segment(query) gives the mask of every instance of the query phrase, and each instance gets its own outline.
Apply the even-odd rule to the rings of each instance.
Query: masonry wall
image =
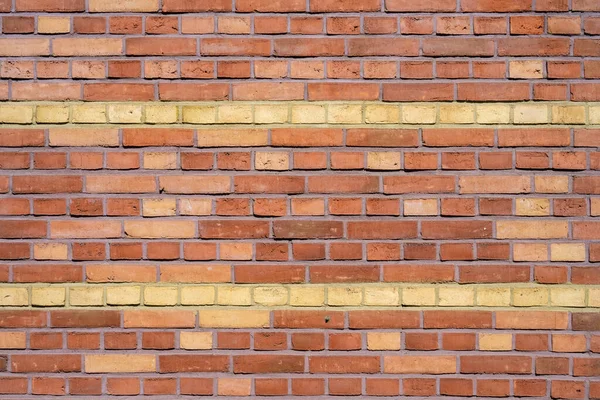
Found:
[[[0,0],[0,395],[5,398],[116,396],[208,396],[517,397],[575,399],[600,399],[600,1],[589,0]]]

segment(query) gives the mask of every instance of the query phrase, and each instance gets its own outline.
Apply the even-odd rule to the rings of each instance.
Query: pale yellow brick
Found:
[[[195,332],[181,331],[179,340],[180,348],[188,350],[207,350],[212,349],[213,345],[213,336],[212,332]]]
[[[548,261],[548,248],[546,243],[513,243],[513,261]]]
[[[298,104],[296,105],[292,105],[292,123],[297,124],[319,124],[327,122],[326,107],[323,105],[302,105]]]
[[[83,104],[72,105],[72,123],[106,123],[107,119],[106,104],[85,103]]]
[[[219,247],[219,251],[221,260],[245,260],[247,261],[252,260],[253,254],[253,243],[234,243],[220,243]]]
[[[436,303],[436,295],[435,288],[431,287],[407,287],[402,289],[402,305],[409,306],[434,306]]]
[[[551,261],[563,261],[578,262],[585,261],[586,253],[585,243],[552,243],[550,246]]]
[[[45,105],[41,106],[36,106],[36,119],[37,123],[58,124],[65,123],[69,123],[70,113],[70,107],[65,105]]]
[[[161,199],[143,199],[143,216],[147,217],[168,216],[174,216],[176,213],[176,199],[170,198],[163,198]]]
[[[395,306],[399,305],[400,298],[400,294],[398,288],[392,287],[365,287],[364,292],[364,304],[370,306]]]
[[[68,260],[68,245],[64,243],[38,243],[34,245],[34,258],[37,260]]]
[[[547,288],[536,288],[532,287],[522,288],[517,287],[513,289],[513,305],[519,307],[544,306],[548,305],[549,293]]]
[[[600,124],[600,105],[593,105],[595,106],[590,105],[589,107],[588,105],[588,115],[589,123],[592,124]]]
[[[400,152],[368,152],[367,157],[367,168],[374,170],[400,170],[401,156]]]
[[[550,302],[551,306],[572,307],[585,307],[586,303],[585,297],[586,293],[584,288],[580,287],[552,287],[550,290]]]
[[[546,216],[550,215],[550,199],[530,198],[516,198],[516,215],[523,216]]]
[[[287,304],[288,300],[288,291],[286,287],[256,287],[253,292],[254,302],[259,305],[270,306],[283,305]]]
[[[229,305],[242,306],[251,305],[252,303],[251,289],[247,287],[221,286],[217,287],[217,303],[220,305]]]
[[[290,164],[289,153],[285,152],[255,152],[255,170],[269,170],[282,171],[289,170]]]
[[[485,286],[477,288],[476,301],[477,306],[496,307],[506,307],[510,306],[511,299],[511,295],[510,288],[494,287],[488,287]]]
[[[201,309],[199,312],[199,326],[203,328],[265,328],[270,326],[270,316],[271,312],[268,310],[242,310],[220,309],[215,309],[205,310]]]
[[[327,292],[327,304],[331,306],[352,306],[361,305],[363,297],[362,288],[358,287],[328,287]]]
[[[227,124],[234,123],[253,123],[253,111],[251,105],[239,104],[225,104],[218,106],[218,122]]]
[[[506,124],[510,123],[510,106],[503,104],[478,104],[476,107],[476,119],[477,123],[484,124]]]
[[[438,306],[470,306],[474,305],[475,292],[474,288],[464,287],[458,287],[449,286],[445,287],[439,287],[439,299]]]
[[[434,105],[409,105],[403,105],[401,110],[402,118],[402,123],[413,124],[435,124],[437,121],[437,107]]]
[[[140,354],[86,354],[84,358],[85,369],[86,373],[125,373],[148,372],[156,372],[156,356],[153,354],[144,355]]]
[[[66,297],[66,291],[64,287],[36,287],[32,288],[31,293],[31,302],[33,306],[46,306],[50,307],[61,306],[65,305]]]
[[[404,201],[404,215],[409,216],[427,216],[438,215],[438,203],[436,199],[408,199]]]
[[[478,346],[479,350],[486,351],[508,351],[512,350],[513,346],[512,341],[512,334],[506,333],[479,333],[478,338]]]
[[[282,105],[269,104],[265,105],[255,105],[254,114],[254,119],[255,123],[260,124],[278,124],[287,123],[289,120],[289,107],[286,105]]]
[[[569,176],[539,176],[535,176],[535,192],[540,193],[568,193],[569,189]]]
[[[29,305],[29,296],[27,288],[21,287],[18,288],[14,287],[0,287],[0,306],[6,307],[7,306],[25,306]]]
[[[140,305],[141,289],[139,286],[116,286],[114,287],[107,287],[106,292],[106,301],[108,305]]]
[[[517,79],[542,79],[544,75],[544,69],[543,64],[545,63],[541,60],[521,60],[517,61],[510,61],[509,66],[509,74],[510,78]]]
[[[265,129],[248,130],[231,129],[229,130],[202,130],[198,131],[198,147],[243,147],[266,146],[268,143],[268,131]]]
[[[63,129],[50,129],[49,130],[49,142],[50,146],[91,147],[95,146],[106,147],[115,147],[119,145],[119,133],[117,129],[107,129],[103,128],[95,129],[71,129],[67,128]]]
[[[178,292],[178,287],[167,287],[151,286],[149,287],[145,287],[144,292],[144,304],[150,306],[168,306],[177,304]]]
[[[590,307],[600,307],[600,288],[596,288],[592,287],[588,289],[588,301],[587,305]]]
[[[102,306],[104,303],[104,291],[103,287],[87,286],[83,286],[79,287],[73,287],[69,288],[69,304],[72,306]]]
[[[181,305],[210,305],[215,304],[215,297],[216,291],[213,286],[191,286],[187,287],[181,287]]]
[[[182,119],[184,123],[199,124],[213,124],[217,122],[217,107],[213,106],[182,106]]]
[[[329,104],[327,112],[328,123],[335,124],[362,124],[362,106],[354,104]]]
[[[125,104],[119,103],[121,104],[108,104],[108,119],[110,123],[116,123],[135,124],[142,123],[142,105],[135,105]]]
[[[393,350],[400,350],[401,346],[401,332],[367,332],[367,349],[372,351]]]
[[[0,332],[0,349],[26,349],[26,332],[11,332],[5,331],[7,332]]]
[[[23,124],[32,124],[34,117],[34,107],[29,105],[24,105],[6,104],[4,105],[0,105],[0,123]]]
[[[172,124],[178,122],[179,114],[177,106],[165,105],[145,105],[145,122],[149,124]]]
[[[162,170],[177,169],[177,153],[173,152],[145,152],[143,155],[143,168],[148,169]]]
[[[70,17],[38,16],[38,20],[37,27],[38,33],[42,34],[65,33],[69,33],[71,29]]]
[[[516,124],[545,124],[550,122],[549,109],[547,105],[543,104],[518,104],[514,106],[513,115],[513,122]]]
[[[586,124],[586,113],[585,106],[552,106],[552,123],[557,124]]]
[[[365,122],[368,124],[395,124],[400,122],[400,109],[397,105],[387,104],[382,105],[365,105]]]
[[[312,215],[324,215],[325,211],[325,202],[323,198],[291,198],[291,207],[292,215],[301,215],[305,216]]]
[[[212,199],[179,199],[179,211],[181,215],[210,215],[212,210]]]
[[[529,220],[502,220],[496,222],[496,239],[541,239],[566,238],[568,234],[568,222],[564,221],[554,221],[536,220],[533,219]]]
[[[474,105],[468,104],[440,104],[440,123],[465,124],[471,124],[475,122]]]
[[[313,287],[312,285],[309,287],[303,286],[305,287],[290,286],[290,305],[295,306],[320,306],[324,305],[325,301],[325,289],[319,286]]]
[[[594,216],[600,216],[600,197],[595,197],[591,198],[591,215]]]

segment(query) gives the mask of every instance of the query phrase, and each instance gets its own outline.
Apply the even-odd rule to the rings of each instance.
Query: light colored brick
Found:
[[[289,153],[285,152],[261,152],[257,151],[255,154],[255,170],[271,170],[280,171],[289,170],[290,166]]]
[[[367,346],[368,350],[374,351],[391,350],[400,350],[401,346],[401,336],[400,332],[367,332]]]
[[[567,238],[568,232],[568,222],[564,221],[527,220],[500,220],[496,222],[496,239],[542,239],[563,238]]]
[[[519,307],[546,306],[548,305],[549,293],[547,288],[534,288],[530,287],[526,288],[516,287],[513,290],[513,305]]]
[[[49,131],[49,142],[50,146],[91,147],[97,146],[104,147],[115,147],[119,145],[119,134],[117,129],[104,129],[100,128],[96,129],[72,129],[68,128],[62,129],[59,128],[55,129],[51,128]]]
[[[214,309],[210,310],[206,309],[201,309],[199,312],[199,326],[203,328],[264,328],[270,326],[270,310],[236,310]]]
[[[395,124],[400,122],[400,108],[396,105],[391,105],[385,104],[381,105],[377,104],[378,105],[365,105],[365,122],[368,124]]]
[[[400,300],[400,296],[399,289],[394,287],[365,287],[364,292],[364,304],[368,306],[395,306],[399,305]]]
[[[141,286],[119,286],[117,287],[107,287],[106,292],[106,299],[108,305],[139,305],[141,302]]]
[[[95,123],[107,123],[107,113],[105,104],[86,103],[82,104],[77,104],[72,106],[72,123],[86,123],[90,124]]]
[[[543,104],[515,104],[513,112],[513,122],[516,124],[545,124],[550,122],[549,109],[547,105]]]
[[[26,349],[26,332],[11,332],[5,331],[7,332],[0,332],[0,349]],[[0,294],[2,291],[0,288]]]
[[[253,123],[253,111],[251,105],[237,104],[227,104],[225,105],[219,105],[217,112],[218,117],[217,118],[218,122],[227,124],[232,123]]]
[[[439,287],[439,306],[471,306],[474,304],[475,292],[473,288],[465,287],[455,287],[448,286],[444,287]]]
[[[587,306],[590,307],[600,307],[600,288],[596,288],[592,287],[588,289],[588,299]]]
[[[295,306],[308,306],[306,307],[314,306],[318,307],[324,305],[325,301],[325,289],[320,286],[313,287],[313,285],[310,287],[302,287],[294,286],[290,287],[290,305]]]
[[[253,254],[253,243],[221,243],[219,246],[221,260],[252,260]]]
[[[550,246],[551,261],[559,261],[576,262],[580,262],[585,261],[586,255],[586,249],[584,243],[552,243]]]
[[[31,124],[34,119],[34,106],[24,105],[5,104],[0,106],[0,123],[19,124]]]
[[[39,16],[37,26],[38,33],[43,34],[48,34],[69,33],[71,29],[70,17]]]
[[[440,104],[440,123],[465,124],[471,124],[475,122],[475,118],[474,105],[468,104]]]
[[[376,170],[401,170],[401,154],[398,152],[368,152],[367,157],[367,169]]]
[[[512,340],[512,334],[508,333],[478,333],[478,346],[479,350],[486,351],[509,351],[513,349]]]
[[[142,123],[142,105],[117,104],[108,104],[108,121],[112,123],[137,124]]]
[[[251,289],[247,287],[231,286],[219,286],[217,289],[217,304],[224,305],[229,305],[242,306],[251,305],[252,303]]]
[[[69,304],[72,306],[103,306],[104,302],[104,291],[103,287],[85,286],[79,287],[73,287],[69,288]]]
[[[585,106],[552,106],[552,123],[557,124],[586,124],[586,113]]]
[[[438,203],[436,199],[408,199],[404,201],[404,215],[409,216],[429,216],[438,215]]]
[[[148,306],[168,306],[177,305],[178,291],[177,287],[169,287],[151,286],[144,288],[144,304]]]
[[[350,287],[328,287],[327,292],[327,304],[330,306],[352,306],[361,305],[363,297],[362,288]]]
[[[125,233],[128,237],[154,239],[155,238],[192,238],[196,237],[196,223],[192,221],[152,220],[127,220],[125,223]]]
[[[36,243],[34,246],[34,258],[37,260],[68,260],[68,245],[64,243]]]
[[[334,103],[328,105],[327,116],[327,122],[333,124],[362,124],[362,106],[353,104],[332,104]]]
[[[29,296],[27,288],[5,287],[0,287],[0,306],[4,307],[9,306],[25,306],[29,305]]]
[[[147,217],[170,216],[174,216],[176,213],[176,199],[169,198],[157,199],[142,199],[143,209],[143,216]]]
[[[149,124],[172,124],[177,122],[179,117],[179,112],[177,106],[164,105],[146,105],[144,110],[145,112],[145,122]]]
[[[535,193],[568,193],[569,189],[569,177],[557,175],[551,176],[537,175],[539,176],[535,176]]]
[[[513,261],[548,261],[548,248],[546,243],[513,243]]]
[[[126,373],[149,372],[156,372],[156,356],[153,354],[144,355],[140,354],[87,354],[84,358],[85,369],[86,373]]]
[[[589,200],[591,200],[591,216],[600,216],[600,197],[593,197]]]
[[[281,287],[256,287],[253,291],[254,303],[265,306],[272,306],[283,305],[287,304],[288,300],[288,292],[287,288]]]
[[[70,107],[66,105],[38,105],[36,108],[36,119],[37,123],[57,124],[68,123],[70,116]]]
[[[484,286],[482,287],[477,287],[476,300],[476,305],[480,306],[495,307],[506,307],[510,306],[511,299],[511,295],[510,288],[494,287],[488,287]]]
[[[181,330],[179,338],[180,348],[188,350],[208,350],[213,348],[213,336],[212,332],[191,332]]]
[[[550,199],[530,198],[516,198],[516,215],[523,216],[550,216]]]
[[[182,106],[182,119],[184,123],[199,124],[213,124],[217,122],[217,107],[213,106]]]
[[[292,123],[297,124],[317,124],[326,123],[327,119],[326,112],[326,108],[324,105],[308,104],[309,105],[303,104],[293,104],[292,107]]]
[[[550,290],[550,306],[571,307],[585,307],[586,303],[585,297],[586,293],[584,288],[580,287],[552,287]]]
[[[216,291],[213,286],[191,286],[187,287],[181,287],[181,305],[210,305],[215,304],[215,297]]]
[[[159,0],[135,0],[117,1],[95,0],[89,0],[89,12],[111,12],[115,13],[122,12],[155,12],[159,10]]]
[[[588,108],[588,119],[590,124],[596,124],[596,125],[600,124],[600,105],[589,105]]]
[[[413,105],[407,104],[402,106],[401,110],[402,118],[402,123],[413,124],[435,124],[437,121],[437,107],[434,105]]]
[[[254,111],[254,119],[255,123],[260,124],[281,124],[289,122],[289,107],[286,105],[280,105],[268,104],[264,105],[256,104]]]
[[[206,199],[189,199],[183,198],[179,200],[179,211],[181,215],[210,215],[212,210],[212,200],[208,198]]]
[[[509,77],[513,79],[542,79],[544,76],[544,61],[540,60],[520,60],[518,61],[510,61],[509,66]]]
[[[476,119],[477,123],[482,124],[506,124],[510,123],[510,106],[501,104],[478,104],[476,107]]]
[[[420,287],[416,286],[414,287],[406,287],[402,289],[402,305],[407,306],[434,306],[436,303],[436,295],[435,288],[431,287]]]
[[[233,397],[242,396],[251,396],[251,387],[252,380],[249,378],[218,378],[217,383],[217,396],[229,396]]]
[[[259,129],[253,130],[238,129],[236,130],[202,130],[198,131],[198,147],[243,147],[266,146],[268,143],[268,131]]]
[[[31,302],[33,306],[45,306],[49,307],[64,306],[66,299],[66,291],[64,287],[33,287],[31,291]]]
[[[143,168],[146,169],[164,170],[175,169],[177,168],[177,153],[173,152],[144,152],[143,157]]]
[[[584,334],[552,334],[552,352],[563,352],[567,353],[576,352],[586,352],[587,348],[587,340]]]

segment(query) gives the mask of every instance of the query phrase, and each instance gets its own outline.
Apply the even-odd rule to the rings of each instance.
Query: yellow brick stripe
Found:
[[[159,285],[111,284],[95,285],[65,284],[49,285],[37,284],[29,285],[13,284],[0,286],[0,307],[147,307],[206,306],[274,308],[289,307],[494,307],[514,307],[595,308],[600,307],[600,287],[579,285],[495,284],[488,285],[474,284],[459,285],[421,284],[349,284],[257,285],[235,285],[229,284],[207,285]]]
[[[379,125],[384,124],[407,125],[548,125],[600,125],[600,103],[536,102],[506,103],[398,103],[372,102],[196,102],[190,103],[168,102],[156,103],[114,102],[84,103],[80,102],[32,103],[11,102],[0,105],[0,123],[21,125],[46,124],[142,124],[165,125],[263,124],[309,124]]]

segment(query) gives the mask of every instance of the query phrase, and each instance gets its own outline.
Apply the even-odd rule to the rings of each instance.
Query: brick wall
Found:
[[[589,0],[0,0],[0,396],[22,399],[52,395],[95,396],[357,396],[600,398],[600,27],[600,1]]]

